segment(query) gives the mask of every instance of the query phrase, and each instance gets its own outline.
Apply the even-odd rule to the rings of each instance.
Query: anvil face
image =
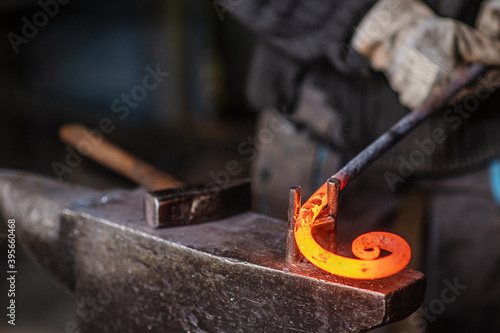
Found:
[[[208,223],[154,230],[145,223],[142,205],[145,190],[123,190],[103,193],[20,172],[4,171],[0,173],[1,212],[18,220],[18,239],[33,258],[74,295],[77,321],[82,332],[109,332],[113,331],[147,332],[357,332],[403,319],[417,309],[423,299],[426,281],[421,273],[408,269],[388,278],[370,281],[341,278],[322,271],[308,263],[286,264],[285,259],[286,222],[250,212]]]

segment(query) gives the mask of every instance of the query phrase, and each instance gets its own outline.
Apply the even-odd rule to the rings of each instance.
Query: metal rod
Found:
[[[305,260],[297,245],[295,239],[294,231],[296,219],[301,207],[301,187],[296,185],[290,187],[289,192],[288,219],[288,226],[286,238],[286,259],[285,257],[287,263],[296,263]]]
[[[430,115],[442,109],[447,106],[447,101],[463,88],[484,72],[486,69],[485,65],[474,64],[466,70],[459,77],[438,93],[431,97],[421,106],[415,109],[404,117],[352,159],[340,170],[331,177],[340,179],[342,189],[383,154],[391,148]]]
[[[328,248],[330,252],[336,253],[337,249],[337,218],[339,202],[339,195],[341,183],[339,179],[333,177],[328,179],[327,184],[328,208],[328,213],[331,224],[329,228],[328,241]]]

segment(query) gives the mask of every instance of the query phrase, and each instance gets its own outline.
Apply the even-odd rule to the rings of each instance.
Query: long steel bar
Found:
[[[341,189],[348,184],[362,172],[371,165],[374,161],[391,148],[415,128],[430,115],[446,107],[446,103],[462,88],[466,86],[486,70],[486,66],[477,64],[474,64],[456,79],[441,91],[430,98],[421,106],[415,109],[404,117],[363,150],[340,170],[331,177],[338,178],[341,182]]]

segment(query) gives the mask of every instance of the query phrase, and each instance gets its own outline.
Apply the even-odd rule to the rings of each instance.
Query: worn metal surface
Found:
[[[247,179],[229,181],[225,184],[212,183],[197,185],[191,185],[178,188],[149,192],[145,195],[144,204],[145,219],[148,225],[155,228],[194,224],[219,219],[247,211],[251,210],[251,196],[250,181]]]
[[[32,257],[74,295],[77,320],[83,332],[357,332],[404,318],[416,310],[423,300],[425,281],[421,273],[408,269],[388,278],[370,281],[346,279],[329,274],[307,263],[286,264],[285,257],[286,222],[249,212],[209,223],[153,230],[145,224],[142,208],[143,190],[98,192],[15,171],[0,171],[0,206],[3,218],[15,218],[18,239]]]

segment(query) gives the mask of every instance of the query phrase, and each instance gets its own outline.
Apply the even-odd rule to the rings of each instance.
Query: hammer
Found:
[[[81,124],[67,124],[60,127],[59,134],[61,140],[81,152],[85,150],[84,154],[99,163],[121,174],[150,191],[144,196],[144,213],[147,224],[154,228],[175,226],[205,222],[226,217],[251,210],[251,196],[250,183],[248,179],[236,180],[230,180],[222,184],[214,182],[205,184],[189,185],[173,176],[141,160],[102,137],[93,135],[91,130]]]

